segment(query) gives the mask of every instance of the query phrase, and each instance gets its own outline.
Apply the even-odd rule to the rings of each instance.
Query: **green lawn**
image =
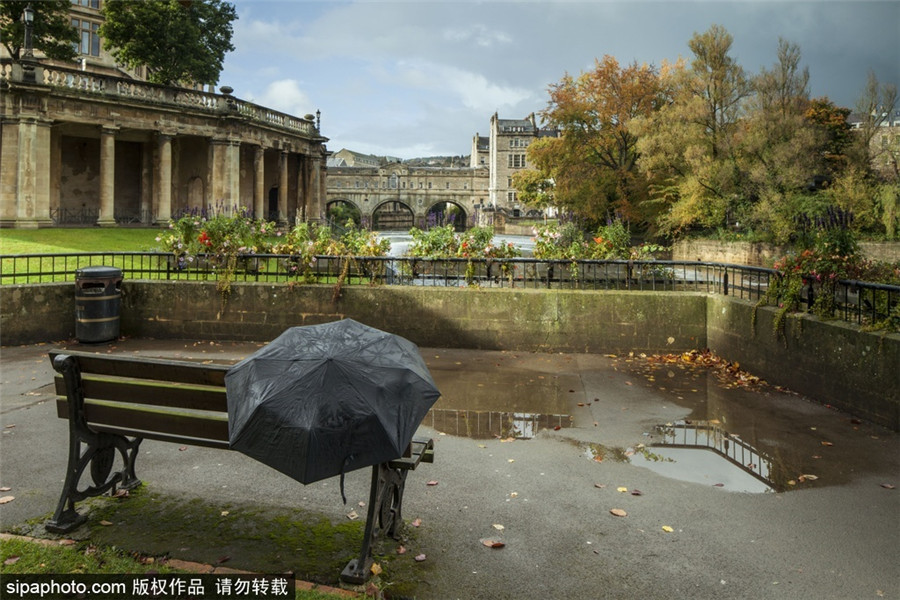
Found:
[[[160,251],[160,245],[155,239],[163,228],[107,228],[89,227],[85,228],[8,229],[0,229],[0,254],[32,254],[123,251]]]

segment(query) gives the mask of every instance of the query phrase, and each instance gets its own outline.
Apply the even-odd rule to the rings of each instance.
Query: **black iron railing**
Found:
[[[0,284],[27,284],[75,281],[77,270],[85,266],[101,265],[120,268],[125,280],[215,280],[226,275],[233,282],[294,282],[352,285],[404,285],[408,286],[602,290],[679,291],[723,294],[752,301],[762,300],[779,272],[768,268],[698,261],[548,260],[529,258],[495,259],[384,257],[349,257],[318,256],[303,265],[296,256],[266,254],[241,256],[231,263],[219,256],[197,255],[185,261],[167,253],[151,252],[102,252],[94,253],[1,255],[0,260]],[[835,318],[860,324],[898,321],[893,328],[900,328],[900,286],[854,281],[839,281],[835,297]],[[808,286],[803,293],[809,307],[814,293]]]

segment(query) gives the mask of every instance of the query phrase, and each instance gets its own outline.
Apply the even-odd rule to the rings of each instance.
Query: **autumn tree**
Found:
[[[36,2],[25,0],[4,0],[0,5],[0,39],[14,61],[21,59],[24,48],[24,31],[23,14],[26,7],[30,4],[34,13],[32,32],[32,44],[34,49],[51,59],[66,61],[74,60],[78,56],[74,46],[79,40],[78,34],[69,21],[70,0],[47,0]]]
[[[703,33],[695,33],[688,44],[694,55],[689,67],[680,62],[662,72],[666,85],[672,89],[672,100],[650,116],[636,120],[631,130],[639,139],[637,149],[641,154],[641,169],[653,181],[654,197],[665,208],[659,220],[663,232],[676,233],[692,226],[711,227],[723,226],[740,200],[741,173],[737,161],[736,138],[743,101],[752,90],[743,69],[730,55],[733,38],[722,26],[715,25]]]
[[[847,165],[847,151],[852,141],[850,125],[847,120],[851,112],[849,108],[839,107],[826,97],[811,100],[805,112],[805,118],[819,129],[823,136],[823,158],[825,162],[827,176],[831,178]]]
[[[170,85],[180,82],[199,83],[216,83],[222,70],[225,54],[235,49],[231,42],[233,32],[232,23],[238,17],[234,6],[221,0],[145,0],[137,3],[132,0],[106,0],[103,4],[104,23],[99,32],[104,41],[104,45],[120,63],[133,68],[144,66],[148,68],[148,81]]]
[[[525,197],[547,199],[546,181],[553,181],[553,200],[556,205],[590,223],[601,222],[609,213],[617,212],[635,220],[640,217],[640,206],[647,196],[645,180],[636,167],[638,157],[636,136],[628,130],[628,123],[636,117],[650,114],[661,104],[663,94],[656,69],[635,63],[622,68],[612,56],[604,56],[601,60],[596,60],[594,69],[575,77],[567,75],[559,82],[550,86],[548,107],[542,112],[543,119],[551,127],[559,130],[560,136],[556,138],[543,138],[529,147],[529,162],[536,166],[537,174],[523,174],[515,179]],[[535,196],[528,190],[541,192]]]

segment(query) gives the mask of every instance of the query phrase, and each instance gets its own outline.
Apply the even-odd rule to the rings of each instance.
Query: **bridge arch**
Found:
[[[396,230],[407,231],[416,225],[416,216],[412,207],[402,201],[396,200],[389,200],[376,206],[372,214],[372,230],[381,231]]]
[[[431,205],[426,212],[426,223],[428,227],[433,226],[438,226],[453,225],[454,231],[464,231],[468,226],[468,215],[464,206],[457,202],[441,200]]]
[[[352,201],[345,199],[336,199],[327,202],[326,207],[326,216],[328,220],[342,226],[351,218],[358,228],[363,224],[363,215],[361,209]]]

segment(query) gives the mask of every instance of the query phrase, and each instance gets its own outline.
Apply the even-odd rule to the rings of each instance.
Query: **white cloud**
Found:
[[[396,66],[397,72],[396,77],[398,82],[409,87],[430,92],[437,92],[451,95],[458,99],[466,109],[488,115],[496,110],[505,107],[511,107],[534,95],[532,90],[521,87],[505,85],[501,82],[491,81],[482,74],[447,65],[438,64],[422,61],[399,61]]]
[[[302,90],[298,81],[291,79],[283,79],[270,83],[260,97],[255,102],[264,106],[286,113],[299,116],[314,112],[312,103],[308,95]]]

